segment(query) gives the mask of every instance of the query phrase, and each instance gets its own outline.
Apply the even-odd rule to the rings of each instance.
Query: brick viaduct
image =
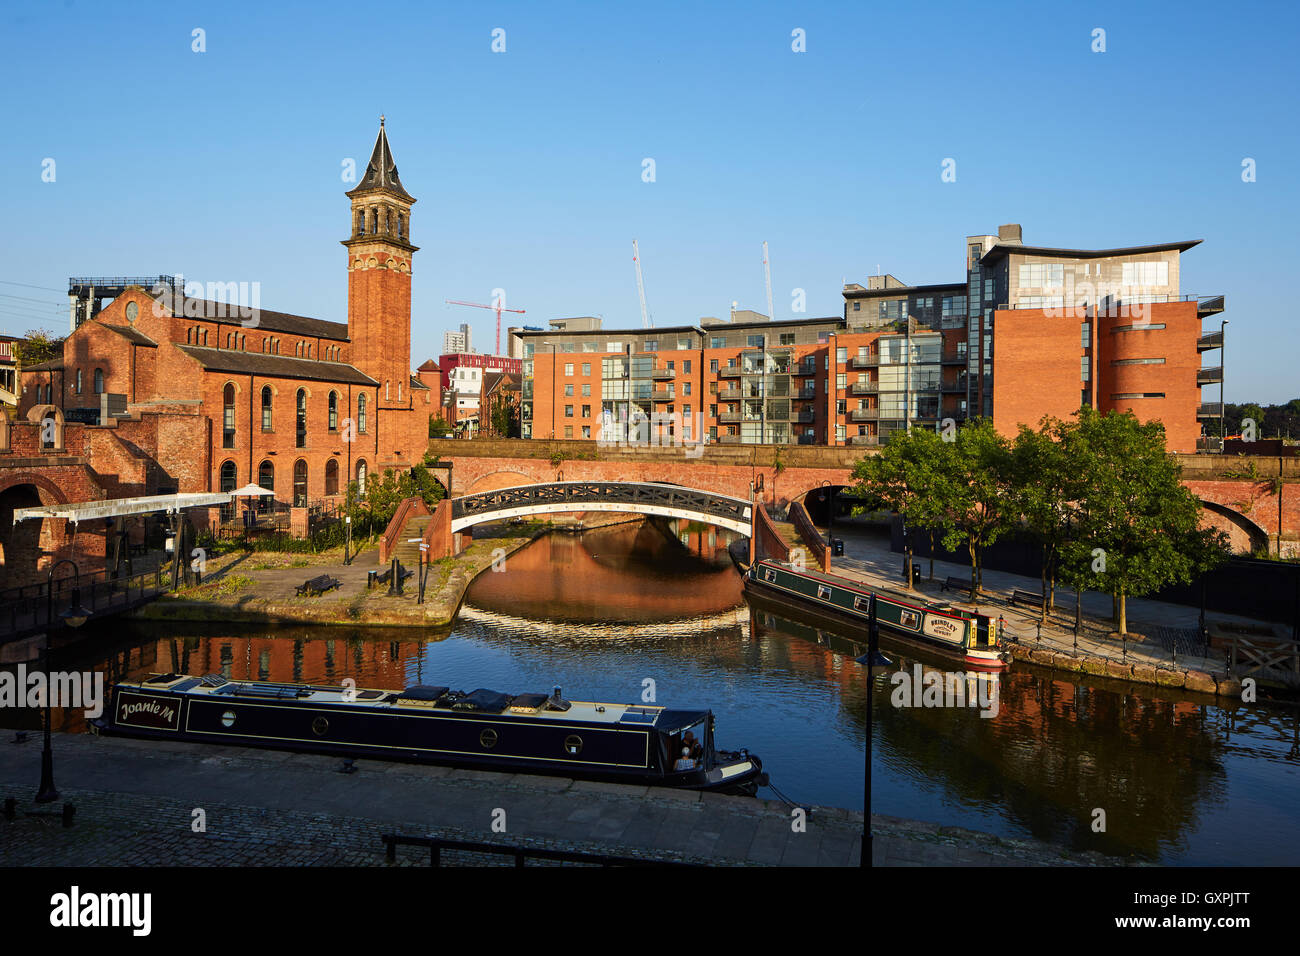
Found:
[[[756,483],[759,497],[768,504],[783,507],[817,489],[827,480],[838,488],[850,484],[851,468],[863,452],[850,448],[810,446],[710,446],[694,459],[681,447],[648,448],[602,447],[593,441],[463,440],[433,440],[429,450],[441,460],[435,472],[453,497],[517,485],[564,480],[637,480],[670,483],[747,498]],[[1280,530],[1283,555],[1300,557],[1300,458],[1255,457],[1251,458],[1179,455],[1184,484],[1202,501],[1206,522],[1228,532],[1234,551],[1276,550]],[[1282,475],[1281,508],[1272,480]]]

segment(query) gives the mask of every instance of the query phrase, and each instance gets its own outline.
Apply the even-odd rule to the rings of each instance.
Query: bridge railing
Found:
[[[104,571],[83,575],[78,589],[71,578],[56,579],[52,596],[46,584],[10,590],[0,594],[0,641],[55,626],[61,626],[58,617],[70,604],[75,593],[80,604],[94,616],[115,613],[157,596],[165,590],[162,581],[162,566],[114,578]]]
[[[624,482],[577,481],[526,485],[463,496],[453,500],[452,520],[460,520],[512,509],[549,505],[573,505],[572,510],[581,511],[585,505],[602,504],[627,505],[634,511],[638,505],[677,509],[747,524],[750,519],[746,513],[750,506],[745,500],[702,490],[663,484]]]

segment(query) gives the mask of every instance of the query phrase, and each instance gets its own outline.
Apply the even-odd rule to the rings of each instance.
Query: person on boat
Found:
[[[683,747],[681,753],[681,757],[676,760],[673,767],[674,771],[678,771],[691,770],[696,768],[696,762],[691,756],[691,752],[689,747]]]
[[[692,731],[688,730],[684,733],[683,742],[685,747],[689,752],[689,756],[693,759],[697,761],[702,757],[703,747],[695,737]]]

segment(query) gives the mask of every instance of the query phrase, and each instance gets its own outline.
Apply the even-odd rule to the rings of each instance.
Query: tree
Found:
[[[1011,485],[1011,457],[1009,443],[998,433],[989,419],[976,419],[959,428],[953,442],[945,442],[950,452],[944,459],[941,479],[935,484],[935,505],[947,516],[943,522],[947,530],[942,541],[947,549],[954,550],[962,543],[966,546],[971,564],[971,596],[976,599],[982,585],[982,552],[1012,526],[1015,515],[1009,496]]]
[[[1069,537],[1074,513],[1073,503],[1080,493],[1080,470],[1067,454],[1066,436],[1077,424],[1045,416],[1037,430],[1022,425],[1010,448],[1010,504],[1040,545],[1042,594],[1044,598],[1040,611],[1040,621],[1045,622],[1054,602],[1057,569],[1062,549]]]
[[[855,515],[883,508],[900,515],[904,523],[904,567],[908,588],[913,586],[913,533],[920,528],[936,528],[942,516],[936,506],[933,492],[941,473],[941,461],[946,453],[945,444],[933,431],[917,428],[910,432],[894,431],[879,454],[865,457],[855,464],[852,475],[856,482],[851,494],[863,503],[852,508]]]
[[[499,437],[512,438],[520,437],[521,432],[519,421],[519,406],[506,394],[499,392],[493,397],[490,418],[492,433]]]
[[[19,368],[25,368],[61,357],[64,339],[44,330],[29,330],[24,338],[14,343],[14,352]]]
[[[430,415],[429,420],[429,438],[440,438],[448,435],[451,431],[451,427],[441,415],[436,416]]]
[[[1063,551],[1070,581],[1110,592],[1115,600],[1115,630],[1127,635],[1127,597],[1147,594],[1169,585],[1189,582],[1227,557],[1227,538],[1219,531],[1200,528],[1200,504],[1193,494],[1180,483],[1180,467],[1166,452],[1164,427],[1158,420],[1142,424],[1130,413],[1102,413],[1086,407],[1078,412],[1078,425],[1066,432],[1064,442],[1068,459],[1079,472],[1076,534]]]

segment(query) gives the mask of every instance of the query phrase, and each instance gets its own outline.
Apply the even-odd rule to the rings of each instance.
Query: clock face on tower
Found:
[[[138,303],[133,301],[127,304],[125,312],[127,320],[130,322],[134,322],[138,315]]]

